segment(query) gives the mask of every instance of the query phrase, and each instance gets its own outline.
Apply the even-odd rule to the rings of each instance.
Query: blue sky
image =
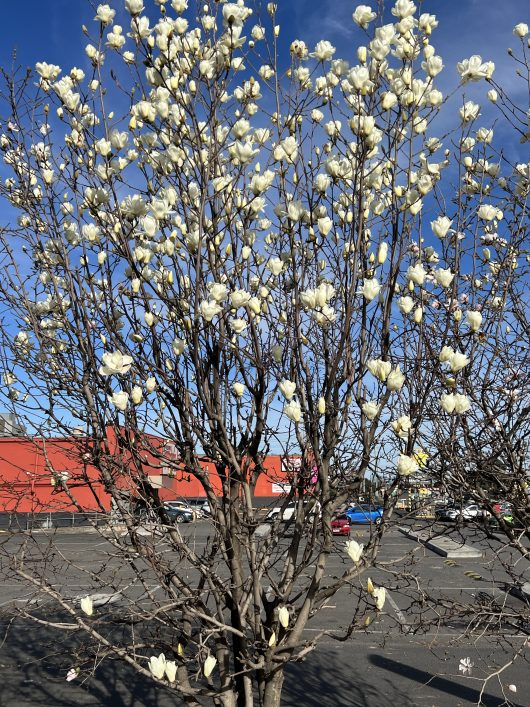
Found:
[[[92,19],[95,13],[88,0],[26,0],[22,2],[6,2],[2,4],[2,36],[0,44],[0,65],[5,68],[11,66],[11,50],[16,47],[20,66],[34,65],[36,61],[47,60],[68,67],[85,63],[83,48],[87,41],[81,32],[81,24],[85,23],[91,29],[95,29]],[[505,0],[494,2],[487,0],[428,0],[423,3],[422,10],[437,15],[441,24],[433,36],[433,44],[445,60],[446,66],[452,70],[459,59],[478,53],[486,59],[495,61],[498,68],[497,74],[507,81],[512,81],[513,71],[505,72],[511,64],[505,49],[516,44],[511,30],[516,23],[530,20],[529,6],[525,0]],[[332,41],[338,48],[337,54],[353,61],[355,48],[363,42],[363,33],[352,23],[351,16],[357,3],[343,0],[277,0],[282,42],[285,47],[294,38],[304,39],[309,45],[323,38]],[[109,0],[109,4],[120,11],[123,7],[123,0]],[[377,6],[377,1],[362,0],[366,4]]]

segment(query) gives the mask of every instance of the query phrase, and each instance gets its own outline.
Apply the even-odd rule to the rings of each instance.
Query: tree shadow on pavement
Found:
[[[0,621],[1,638],[0,645],[0,705],[22,707],[71,707],[79,705],[90,707],[173,707],[179,703],[174,692],[137,673],[122,661],[108,659],[101,661],[95,655],[90,666],[95,674],[82,674],[70,683],[65,680],[68,672],[75,664],[74,653],[80,642],[80,637],[71,631],[56,629],[17,618],[10,622]]]
[[[281,707],[397,707],[415,707],[404,690],[400,689],[390,678],[382,676],[377,670],[366,664],[364,647],[356,657],[355,641],[343,644],[343,651],[335,645],[326,647],[322,644],[301,663],[291,664],[286,671],[286,678]]]
[[[484,707],[500,707],[509,704],[515,707],[526,707],[521,703],[512,701],[508,703],[506,698],[493,695],[485,690],[481,697],[480,690],[445,677],[435,675],[431,673],[381,655],[372,655],[368,658],[372,664],[381,671],[384,670],[421,685],[428,685],[430,691],[434,690],[445,694],[449,700],[444,704],[450,704],[450,699],[454,705],[461,704],[480,705]]]

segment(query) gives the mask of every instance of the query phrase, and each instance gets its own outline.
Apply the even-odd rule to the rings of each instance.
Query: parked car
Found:
[[[495,515],[501,516],[510,513],[512,510],[512,504],[506,501],[497,501],[492,503],[492,508]]]
[[[484,511],[476,504],[468,504],[463,506],[449,506],[435,509],[435,515],[436,519],[444,521],[455,521],[459,520],[466,521],[474,520],[483,517]]]
[[[346,514],[341,514],[332,520],[331,524],[332,534],[339,536],[349,536],[351,529],[350,517]]]
[[[188,523],[193,521],[195,517],[194,512],[180,507],[167,504],[164,504],[166,513],[169,519],[179,524],[182,523]]]
[[[277,520],[280,516],[283,521],[288,521],[292,519],[296,512],[297,504],[293,503],[289,503],[287,506],[283,507],[281,506],[275,507],[269,511],[265,518],[265,522]],[[317,501],[314,505],[312,509],[311,514],[319,511],[320,505]]]
[[[211,511],[209,503],[206,498],[199,498],[195,499],[186,499],[186,504],[196,513],[198,518],[206,517],[211,515]]]
[[[345,509],[344,514],[348,516],[351,524],[372,524],[379,525],[382,520],[383,511],[382,507],[365,504],[354,504]]]
[[[184,511],[191,514],[193,521],[199,515],[194,507],[186,501],[176,500],[169,501],[165,501],[163,505],[167,513],[170,509],[171,511],[178,510]]]
[[[295,514],[296,508],[295,504],[289,504],[284,507],[275,507],[269,511],[265,518],[265,521],[274,521],[281,517],[282,521],[287,521],[291,519]]]
[[[518,509],[514,510],[510,503],[506,503],[497,511],[495,511],[495,515],[489,515],[489,523],[491,527],[498,528],[500,524],[498,520],[502,520],[509,527],[519,529],[524,529],[527,517],[527,512],[522,509]]]

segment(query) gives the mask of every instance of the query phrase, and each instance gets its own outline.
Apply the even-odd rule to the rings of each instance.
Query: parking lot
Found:
[[[306,630],[307,638],[322,636],[317,650],[308,653],[304,661],[289,668],[283,705],[294,705],[417,705],[439,707],[477,704],[483,688],[482,703],[489,705],[530,705],[527,687],[529,671],[528,625],[499,618],[501,606],[505,615],[519,616],[525,608],[523,601],[510,591],[513,584],[510,572],[517,562],[517,574],[530,580],[529,568],[496,536],[488,540],[472,525],[459,529],[444,524],[439,530],[481,549],[483,558],[450,561],[425,548],[394,528],[385,535],[376,565],[355,582],[341,590],[309,624]],[[120,665],[107,661],[97,669],[95,677],[82,684],[64,682],[69,659],[69,638],[64,631],[59,642],[56,631],[13,616],[13,607],[31,608],[36,591],[22,584],[4,567],[1,579],[1,603],[4,641],[0,650],[0,665],[6,678],[0,693],[0,704],[35,705],[157,705],[176,704],[172,696]],[[51,584],[71,599],[90,593],[94,587],[91,577],[104,571],[113,590],[126,585],[132,576],[110,544],[97,533],[72,533],[53,536],[47,533],[33,535],[34,550],[49,560]],[[376,584],[387,588],[387,598],[383,612],[368,611],[371,623],[358,629],[346,640],[342,640],[360,595],[364,592],[368,575]],[[205,545],[211,528],[206,520],[182,526],[182,532],[197,549]],[[349,561],[344,551],[344,538],[334,538],[335,550],[329,558],[328,573],[338,576]],[[351,537],[366,544],[370,528],[359,525],[353,529]],[[3,550],[13,553],[23,540],[22,536],[4,540]],[[468,675],[460,671],[461,660],[469,658],[473,665]],[[501,671],[484,685],[484,679],[496,671]],[[463,609],[458,614],[451,609],[455,603]],[[138,601],[145,601],[138,589]],[[149,589],[157,592],[155,582]]]

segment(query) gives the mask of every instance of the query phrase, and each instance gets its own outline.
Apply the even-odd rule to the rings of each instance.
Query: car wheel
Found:
[[[178,523],[179,524],[184,522],[184,516],[182,515],[177,515],[175,519],[176,523]]]
[[[381,525],[382,521],[382,519],[380,516],[376,518],[374,522],[376,526],[377,526]]]

